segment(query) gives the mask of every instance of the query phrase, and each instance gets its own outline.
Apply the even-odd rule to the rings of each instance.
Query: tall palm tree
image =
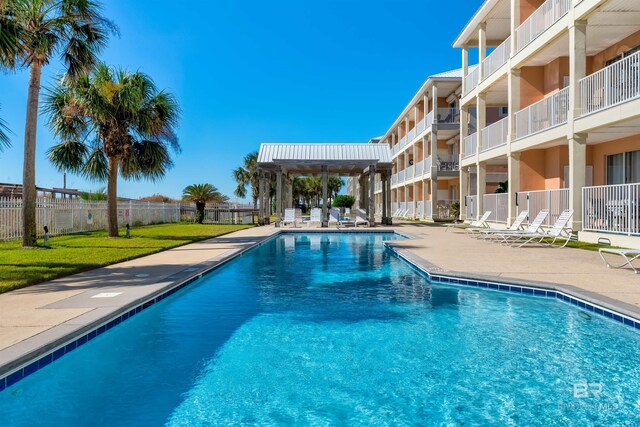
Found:
[[[345,184],[344,180],[338,176],[329,176],[327,181],[328,197],[332,203],[334,197],[338,194],[340,190]]]
[[[179,107],[173,95],[163,90],[158,90],[150,77],[142,73],[116,69],[100,64],[91,74],[80,77],[74,81],[63,79],[47,93],[44,109],[49,117],[49,126],[60,143],[50,148],[48,155],[51,162],[61,170],[68,170],[98,181],[107,181],[108,229],[110,237],[118,237],[117,210],[117,186],[118,174],[125,179],[139,180],[144,179],[156,180],[162,178],[172,165],[169,148],[178,153],[179,145],[175,130],[179,117]]]
[[[259,196],[259,177],[257,169],[257,164],[258,152],[254,151],[246,155],[244,159],[244,165],[233,170],[232,175],[237,184],[234,194],[240,198],[247,198],[247,187],[251,187],[251,195],[253,202],[254,209],[257,209],[257,203]]]
[[[5,121],[4,120],[0,118],[0,152],[1,152],[6,148],[7,148],[11,146],[11,142],[9,136],[10,131]]]
[[[0,25],[2,29],[0,33],[0,62],[4,68],[28,67],[30,71],[29,79],[24,142],[22,213],[23,217],[23,246],[33,246],[36,242],[36,206],[35,165],[36,132],[42,68],[58,55],[65,65],[67,79],[74,79],[90,70],[97,63],[97,54],[105,45],[110,32],[115,32],[115,26],[103,17],[101,4],[95,0],[0,0]]]
[[[204,219],[204,213],[207,202],[216,202],[220,203],[228,201],[228,197],[220,193],[216,187],[208,183],[203,184],[195,184],[187,186],[183,191],[183,199],[192,202],[196,204],[196,213],[197,211],[196,219],[198,223],[202,223]]]

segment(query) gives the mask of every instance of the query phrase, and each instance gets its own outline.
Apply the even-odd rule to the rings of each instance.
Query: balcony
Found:
[[[515,52],[519,52],[531,43],[568,12],[571,6],[571,0],[547,0],[526,20],[516,29],[516,37],[517,43]]]
[[[590,187],[583,187],[583,211],[582,216],[583,230],[588,231],[632,235],[640,235],[640,184],[622,184],[620,185],[613,185]]]
[[[511,45],[511,36],[502,43],[497,47],[486,57],[482,63],[484,74],[484,80],[490,76],[494,73],[508,61],[510,57]]]
[[[486,127],[481,130],[482,140],[481,153],[507,144],[508,132],[508,118],[505,118]]]
[[[459,171],[459,162],[457,156],[437,156],[438,166],[438,171],[443,172],[455,172]]]
[[[414,176],[414,168],[412,164],[405,169],[405,179],[408,180],[412,180]]]
[[[569,92],[567,87],[519,111],[515,114],[516,124],[516,138],[519,139],[563,124],[567,122],[569,99]]]
[[[421,160],[420,162],[416,163],[415,168],[415,175],[416,177],[420,177],[423,175],[424,171],[423,167],[424,165],[424,161]]]
[[[394,155],[398,153],[399,149],[399,145],[397,144],[392,147],[392,154]]]
[[[462,157],[463,159],[471,157],[476,155],[477,149],[477,132],[464,138],[463,145],[463,150]]]
[[[415,127],[409,131],[407,137],[407,143],[410,143],[415,139],[416,135],[416,129]]]
[[[405,136],[401,138],[398,145],[399,145],[399,150],[401,150],[406,146],[407,142],[407,135],[405,135]]]
[[[465,78],[465,86],[464,95],[466,95],[473,91],[477,86],[479,81],[479,66],[477,66],[470,72],[469,72]]]
[[[441,124],[460,124],[460,110],[456,108],[437,108],[437,112],[436,123]],[[431,112],[430,115],[433,117]]]
[[[404,182],[405,180],[405,171],[404,169],[398,172],[398,176],[397,183],[400,184]]]
[[[579,84],[582,106],[582,115],[593,113],[640,97],[640,52],[637,52],[582,79]]]

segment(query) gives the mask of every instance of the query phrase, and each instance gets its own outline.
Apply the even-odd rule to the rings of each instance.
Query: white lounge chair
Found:
[[[360,210],[356,210],[355,212],[356,216],[355,221],[355,228],[359,225],[366,225],[367,227],[371,226],[369,221],[366,217],[366,213],[364,211]]]
[[[489,227],[486,221],[492,213],[491,211],[485,211],[481,218],[477,220],[471,221],[470,223],[454,224],[447,224],[445,232],[452,228],[468,228],[468,227],[489,229]]]
[[[637,275],[640,271],[632,264],[636,259],[640,258],[640,250],[630,249],[603,248],[599,248],[599,254],[600,256],[606,264],[608,268],[622,268],[626,266],[630,267],[634,271]],[[615,255],[622,257],[624,261],[620,264],[613,265],[605,258],[604,254],[608,254]]]
[[[571,230],[567,231],[567,225],[573,215],[573,210],[567,209],[561,213],[553,227],[549,230],[542,233],[512,233],[516,235],[518,240],[525,240],[521,243],[515,242],[513,246],[522,247],[530,243],[537,244],[541,244],[547,246],[553,246],[558,239],[564,239],[565,243],[558,247],[565,247],[573,235]],[[551,239],[551,242],[545,242],[545,239]]]
[[[296,226],[296,220],[295,216],[296,214],[296,210],[294,209],[285,209],[284,219],[281,222],[281,226],[285,227],[285,226],[289,224],[290,225]]]
[[[506,243],[510,238],[518,239],[521,234],[533,234],[535,233],[542,234],[541,228],[549,213],[548,209],[542,209],[537,215],[531,223],[523,230],[504,230],[500,231],[494,230],[485,230],[480,233],[484,236],[485,240],[492,239],[499,239],[502,243]]]
[[[312,208],[310,214],[310,218],[306,223],[308,228],[312,223],[316,223],[320,225],[322,224],[322,210],[319,208]]]
[[[502,233],[506,231],[517,231],[522,230],[523,224],[526,219],[528,215],[528,211],[523,209],[519,214],[511,225],[511,226],[506,229],[491,229],[470,227],[465,229],[465,232],[478,235],[478,237],[486,236],[495,233]]]
[[[338,209],[332,208],[330,209],[329,210],[329,218],[328,223],[330,224],[334,224],[338,226],[342,225],[340,218],[340,213]]]

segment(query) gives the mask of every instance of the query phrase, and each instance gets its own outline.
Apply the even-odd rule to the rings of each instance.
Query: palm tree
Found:
[[[216,202],[220,203],[228,201],[228,197],[221,194],[216,187],[211,184],[206,183],[204,184],[195,184],[187,186],[183,191],[183,199],[192,202],[196,204],[196,211],[197,213],[196,218],[197,222],[201,224],[204,219],[204,213],[207,202]]]
[[[327,182],[328,193],[328,197],[332,202],[334,197],[338,194],[340,190],[345,184],[344,180],[337,176],[329,176]]]
[[[144,179],[156,180],[163,177],[172,165],[169,149],[179,152],[179,145],[175,130],[179,116],[179,107],[173,95],[157,89],[152,79],[143,73],[111,68],[101,63],[91,74],[79,77],[75,82],[63,78],[59,84],[48,90],[44,109],[49,117],[49,125],[56,138],[62,141],[47,152],[50,160],[59,170],[68,170],[98,181],[107,181],[108,229],[110,237],[118,237],[117,210],[117,186],[118,174],[125,179],[139,180]]]
[[[0,152],[1,152],[5,149],[3,148],[8,148],[11,146],[11,142],[9,136],[10,131],[5,121],[0,118]]]
[[[101,4],[94,0],[0,0],[0,21],[2,40],[0,44],[1,63],[4,68],[12,69],[18,66],[28,67],[30,71],[29,79],[24,142],[22,211],[23,219],[23,246],[33,246],[36,242],[36,220],[35,153],[38,110],[42,68],[49,63],[52,58],[59,55],[65,66],[67,79],[74,79],[90,70],[97,63],[97,54],[105,46],[109,32],[116,32],[115,25],[101,16],[102,8]],[[6,32],[3,24],[9,23]]]
[[[233,170],[232,175],[237,184],[234,194],[240,198],[246,198],[247,194],[247,186],[251,186],[251,195],[253,202],[254,209],[257,209],[257,203],[259,196],[259,177],[257,169],[257,164],[258,152],[254,151],[246,155],[244,159],[244,165]]]

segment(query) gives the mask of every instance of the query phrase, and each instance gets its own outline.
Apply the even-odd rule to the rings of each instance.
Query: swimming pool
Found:
[[[399,237],[390,233],[288,234],[270,240],[1,392],[0,397],[0,425],[92,425],[313,424],[426,424],[599,425],[636,424],[640,410],[640,336],[635,330],[552,299],[490,291],[431,284],[408,264],[383,247],[383,241]]]

